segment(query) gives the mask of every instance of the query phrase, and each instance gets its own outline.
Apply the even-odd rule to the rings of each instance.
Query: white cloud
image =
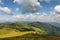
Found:
[[[3,22],[10,22],[23,21],[34,21],[47,22],[54,22],[55,21],[54,16],[52,18],[52,14],[53,14],[52,12],[49,16],[47,13],[42,13],[42,15],[39,14],[41,13],[34,13],[36,14],[29,13],[31,14],[24,15],[22,14],[9,16],[10,17],[0,17],[0,21]]]
[[[11,13],[11,10],[7,7],[0,7],[0,11],[2,11],[9,14]]]
[[[12,2],[17,3],[22,5],[22,11],[23,13],[27,13],[29,12],[32,13],[30,12],[34,13],[40,10],[41,6],[42,7],[38,1],[39,0],[15,0]]]
[[[19,8],[16,8],[16,11],[19,11]]]
[[[13,15],[12,18],[18,18],[16,19],[20,18],[24,18],[24,17],[23,13],[22,15]]]
[[[53,18],[52,20],[51,15],[46,15],[48,14],[44,13],[41,15],[38,13],[34,13],[36,14],[32,14],[22,15],[24,14],[20,15],[15,15],[10,18],[12,18],[16,20],[17,19],[21,21],[36,21],[47,22],[53,22]]]
[[[57,5],[53,8],[55,9],[51,12],[51,17],[55,20],[53,21],[60,22],[60,5]]]
[[[20,4],[21,2],[21,0],[16,0],[12,1],[15,3],[15,2]]]
[[[60,13],[60,5],[56,5],[58,6],[55,6],[54,10],[59,13]]]

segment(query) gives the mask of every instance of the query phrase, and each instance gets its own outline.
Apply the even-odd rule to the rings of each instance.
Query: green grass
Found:
[[[0,38],[0,40],[60,40],[60,36],[52,35],[43,35],[31,33],[26,34],[21,36],[12,37],[4,38]]]
[[[40,23],[33,23],[32,25],[23,23],[15,22],[17,23],[12,23],[8,24],[4,23],[6,24],[0,24],[0,40],[60,40],[60,36],[59,35],[55,36],[57,35],[48,35],[48,32],[47,31],[51,32],[50,31],[53,33],[54,31],[55,30],[58,31],[56,29],[48,24]],[[55,29],[53,30],[51,29]],[[50,33],[50,34],[51,34],[52,33]]]
[[[17,36],[23,35],[29,33],[36,33],[34,32],[39,33],[41,34],[45,31],[38,28],[31,26],[27,24],[21,23],[19,23],[15,22],[17,23],[5,24],[0,24],[0,38],[12,37]]]

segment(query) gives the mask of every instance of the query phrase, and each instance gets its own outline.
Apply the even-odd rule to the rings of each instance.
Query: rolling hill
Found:
[[[17,23],[7,23],[9,24],[5,23],[0,24],[0,38],[9,37],[18,36],[23,35],[29,33],[40,33],[41,34],[45,32],[45,31],[35,27],[24,23],[15,22]]]
[[[23,37],[24,34],[25,36],[27,35],[26,34],[29,34],[30,35],[28,35],[27,36],[28,36],[31,35],[31,34],[37,34],[37,36],[40,35],[53,35],[60,34],[60,30],[56,27],[52,25],[47,23],[37,22],[24,23],[18,22],[14,22],[16,23],[0,23],[0,38],[9,38],[7,37],[12,38],[17,36],[22,37]],[[35,36],[36,36],[36,35],[35,35]]]
[[[29,33],[21,36],[17,36],[5,38],[0,38],[0,40],[60,40],[60,35],[43,35],[37,34]]]
[[[28,23],[28,25],[29,25],[39,28],[43,30],[48,34],[60,34],[60,28],[59,28],[48,23],[38,22],[31,22],[33,23]]]

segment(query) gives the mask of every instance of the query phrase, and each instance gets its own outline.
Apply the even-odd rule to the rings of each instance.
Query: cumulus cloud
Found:
[[[54,10],[59,13],[60,13],[60,5],[56,5],[58,6],[55,6]]]
[[[38,1],[39,0],[15,0],[12,2],[17,3],[22,5],[22,12],[25,13],[32,13],[30,12],[34,13],[39,11],[41,7],[42,7]]]
[[[12,13],[11,12],[11,10],[7,7],[0,7],[0,11],[2,11],[8,14]]]
[[[8,17],[0,17],[0,21],[3,22],[3,21],[6,22],[11,22],[24,21],[34,21],[47,22],[54,22],[54,20],[52,16],[51,17],[52,13],[49,15],[46,13],[42,13],[40,16],[40,13],[37,13],[33,14],[32,13],[25,15],[21,14],[17,15],[13,15]]]
[[[60,22],[60,5],[56,5],[54,8],[54,9],[51,16],[53,17],[56,22]]]
[[[53,19],[51,18],[51,15],[47,15],[46,13],[43,13],[41,16],[39,13],[35,13],[35,14],[33,14],[31,13],[31,14],[23,15],[22,13],[21,15],[14,15],[11,18],[13,18],[11,20],[14,19],[14,21],[40,21],[40,22],[53,22]],[[10,19],[9,20],[10,20]]]

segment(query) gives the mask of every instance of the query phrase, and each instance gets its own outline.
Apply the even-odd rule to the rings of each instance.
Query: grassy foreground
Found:
[[[34,32],[17,32],[14,31],[10,32],[6,34],[0,35],[0,38],[4,38],[11,37],[20,36],[31,33],[36,33]]]
[[[22,35],[18,36],[11,37],[5,38],[0,38],[0,40],[60,40],[60,36],[56,35],[44,35],[31,33],[27,33],[27,34],[20,36]]]
[[[56,28],[53,26],[48,25],[50,24],[45,24],[37,22],[38,23],[35,23],[32,25],[22,23],[18,23],[4,24],[0,24],[0,40],[60,40],[60,36],[58,35],[54,35],[57,34],[55,33],[60,34],[60,31]],[[38,26],[38,24],[39,24],[39,25]],[[49,34],[50,34],[50,35],[49,36]]]

